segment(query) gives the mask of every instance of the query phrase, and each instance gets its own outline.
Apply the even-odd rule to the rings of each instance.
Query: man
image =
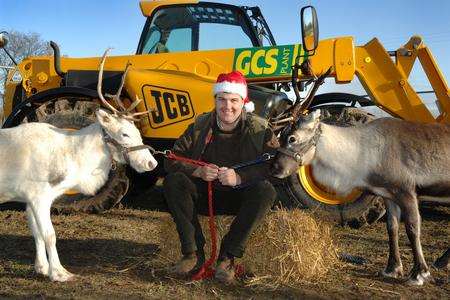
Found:
[[[208,214],[207,182],[214,181],[213,199],[215,214],[235,214],[236,216],[227,233],[221,243],[215,277],[226,284],[234,280],[234,258],[242,258],[248,238],[273,205],[276,193],[271,183],[265,179],[269,172],[269,164],[259,164],[236,170],[229,167],[239,163],[255,160],[266,152],[274,152],[279,143],[267,125],[267,121],[247,111],[254,107],[253,103],[248,101],[246,80],[240,72],[235,71],[227,74],[220,74],[214,87],[215,108],[212,112],[200,115],[187,129],[174,145],[173,150],[174,154],[210,163],[209,165],[200,167],[177,161],[165,160],[165,167],[169,174],[165,177],[164,192],[169,208],[176,225],[181,244],[182,258],[172,267],[172,272],[181,275],[189,275],[196,271],[204,262],[205,257],[204,252],[205,239],[200,226],[197,214]]]

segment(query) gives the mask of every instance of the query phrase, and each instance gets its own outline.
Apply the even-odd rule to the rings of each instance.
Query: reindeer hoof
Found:
[[[432,280],[432,277],[429,271],[425,271],[427,272],[419,272],[419,273],[415,275],[411,275],[407,281],[405,283],[406,285],[413,286],[422,286],[424,283],[429,281]]]
[[[397,279],[403,277],[403,269],[401,266],[396,268],[392,271],[387,271],[387,269],[384,270],[380,272],[381,276],[387,278],[393,278]]]
[[[39,274],[41,274],[45,276],[49,276],[49,267],[48,263],[46,264],[35,264],[34,268],[36,273]]]
[[[76,277],[77,276],[67,271],[66,269],[62,268],[63,269],[58,269],[54,270],[50,273],[50,277],[51,281],[60,282],[64,282],[71,281],[75,280]]]

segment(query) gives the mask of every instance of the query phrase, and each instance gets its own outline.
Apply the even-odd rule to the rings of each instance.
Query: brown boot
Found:
[[[199,269],[204,262],[204,255],[199,255],[195,253],[191,253],[191,254],[184,255],[179,261],[169,268],[169,273],[179,276],[187,276]]]
[[[235,282],[235,270],[234,259],[232,258],[226,258],[218,261],[215,273],[215,279],[216,279],[222,283],[227,284],[231,284]]]

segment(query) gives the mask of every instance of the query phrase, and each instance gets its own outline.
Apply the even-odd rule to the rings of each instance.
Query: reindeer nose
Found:
[[[150,171],[156,168],[158,164],[158,163],[154,158],[152,161],[151,159],[148,163],[148,168]]]

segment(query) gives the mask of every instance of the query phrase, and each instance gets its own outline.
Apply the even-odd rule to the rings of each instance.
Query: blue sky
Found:
[[[446,78],[450,79],[450,11],[450,1],[438,0],[421,1],[417,0],[373,1],[342,0],[338,1],[313,0],[305,1],[285,0],[245,1],[217,1],[249,6],[259,5],[272,30],[278,44],[300,43],[300,30],[299,11],[302,6],[312,4],[317,8],[320,26],[320,38],[349,35],[354,36],[357,45],[362,44],[377,36],[388,50],[394,50],[407,41],[412,34],[421,34],[435,56]],[[113,55],[134,53],[145,21],[140,11],[137,0],[76,0],[72,1],[26,0],[0,0],[0,29],[40,33],[44,39],[57,41],[63,54],[77,57],[101,55],[105,48],[110,46],[114,47]],[[418,69],[413,72],[411,81],[418,90],[429,89],[426,78]],[[353,84],[350,88],[359,89]]]

